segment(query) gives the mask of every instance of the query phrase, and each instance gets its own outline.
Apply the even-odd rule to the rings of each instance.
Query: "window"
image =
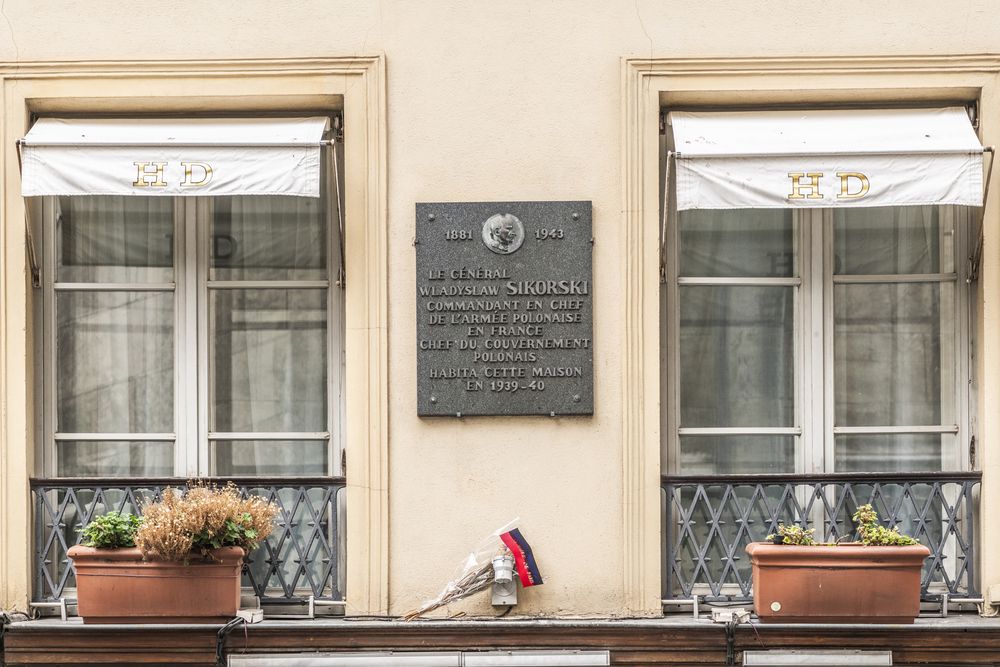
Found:
[[[835,109],[669,113],[665,145],[675,144],[673,178],[666,185],[670,207],[662,237],[664,346],[664,470],[686,474],[858,472],[926,472],[965,469],[971,429],[971,319],[969,267],[973,210],[982,204],[983,149],[963,107],[928,109]]]
[[[930,471],[963,469],[969,432],[970,313],[966,268],[970,228],[968,207],[916,206],[837,209],[685,210],[671,216],[666,229],[666,281],[663,305],[665,324],[665,469],[686,474]]]
[[[336,284],[340,261],[336,201],[324,184],[320,198],[273,195],[199,197],[65,196],[43,198],[39,236],[42,240],[42,291],[37,303],[41,324],[43,465],[46,476],[155,476],[342,475],[341,460],[342,295]]]

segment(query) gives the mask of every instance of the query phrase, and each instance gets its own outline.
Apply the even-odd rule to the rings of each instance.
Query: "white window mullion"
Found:
[[[667,294],[663,315],[667,321],[666,362],[667,391],[665,404],[667,416],[666,428],[668,453],[667,469],[674,473],[682,472],[680,463],[680,440],[679,433],[681,404],[679,387],[681,380],[679,343],[680,337],[680,317],[679,288],[677,280],[679,260],[678,253],[679,247],[678,214],[673,204],[676,198],[669,196],[670,208],[668,212],[667,238],[664,249],[666,256]],[[665,186],[674,188],[675,179]]]
[[[192,291],[192,264],[188,259],[192,241],[188,200],[177,198],[175,202],[175,229],[176,333],[175,339],[176,355],[175,419],[178,436],[175,446],[175,475],[190,476],[197,472],[192,465],[189,449],[196,431],[196,424],[192,419],[192,409],[197,398],[196,387],[192,381],[193,362],[191,329],[196,321],[191,310],[194,302]]]
[[[820,272],[820,287],[823,303],[821,318],[816,324],[820,327],[820,337],[823,345],[822,360],[816,378],[816,393],[820,395],[823,406],[821,423],[817,427],[817,434],[822,434],[817,449],[822,448],[822,459],[816,471],[835,472],[835,375],[834,352],[834,291],[833,287],[834,265],[834,244],[833,213],[832,209],[816,210],[816,223],[821,229],[821,245],[818,260]]]
[[[970,321],[972,312],[971,295],[974,285],[967,281],[969,268],[965,258],[969,256],[969,235],[971,227],[971,209],[967,207],[943,207],[942,215],[952,215],[954,219],[955,270],[957,281],[954,318],[956,363],[955,368],[955,416],[958,427],[958,445],[955,449],[957,458],[950,469],[963,471],[970,469],[969,447],[973,432],[970,403],[970,394],[972,390],[971,347],[973,332]]]
[[[796,235],[800,284],[797,289],[795,330],[796,354],[794,379],[795,383],[796,421],[801,431],[796,443],[795,472],[812,472],[812,455],[810,449],[814,437],[811,431],[813,420],[813,410],[811,402],[811,371],[815,343],[811,334],[815,301],[810,290],[814,282],[811,275],[813,258],[811,251],[813,232],[809,211],[798,211],[793,213],[796,229]]]
[[[43,232],[42,287],[44,347],[43,358],[43,414],[44,427],[43,468],[46,476],[56,476],[58,471],[57,464],[57,451],[55,440],[57,413],[55,385],[57,377],[56,368],[55,294],[54,290],[56,256],[55,247],[55,214],[56,208],[53,197],[44,197],[43,202]]]
[[[327,474],[341,476],[346,474],[343,465],[343,454],[346,441],[343,432],[343,384],[345,359],[344,352],[346,342],[342,314],[344,291],[340,278],[341,262],[343,240],[341,236],[340,184],[339,177],[340,169],[336,168],[338,146],[336,142],[324,150],[329,156],[327,163],[336,162],[332,171],[328,169],[325,176],[329,189],[333,191],[328,193],[326,210],[327,246],[327,361],[328,365],[327,380],[327,426],[330,436]]]
[[[211,229],[211,199],[198,197],[192,201],[191,205],[195,246],[191,255],[195,259],[196,269],[196,361],[196,373],[197,399],[193,408],[197,417],[197,436],[194,441],[196,448],[197,473],[202,476],[210,475],[209,458],[209,418],[211,397],[209,387],[209,365],[208,278],[208,270]]]

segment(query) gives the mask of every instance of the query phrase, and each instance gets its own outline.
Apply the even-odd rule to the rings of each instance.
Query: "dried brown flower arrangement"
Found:
[[[244,497],[236,486],[230,484],[221,488],[212,485],[196,484],[188,488],[183,494],[171,488],[165,490],[160,501],[144,506],[142,522],[135,535],[135,543],[146,559],[181,561],[200,556],[205,557],[214,549],[229,546],[241,547],[248,553],[271,533],[279,509],[276,505],[258,496]]]

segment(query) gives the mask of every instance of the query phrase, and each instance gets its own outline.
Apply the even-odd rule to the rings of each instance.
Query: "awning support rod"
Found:
[[[336,282],[337,286],[343,289],[346,287],[346,271],[344,225],[344,217],[340,187],[339,164],[339,158],[336,147],[336,138],[330,142],[330,148],[334,169],[333,187],[336,194],[337,211],[339,235],[338,243],[340,264]],[[335,121],[335,132],[339,133],[339,117]]]
[[[979,271],[983,252],[986,203],[988,197],[995,156],[995,149],[992,145],[983,149],[985,153],[989,153],[990,159],[986,174],[983,197],[983,205],[980,210],[979,219],[979,227],[973,252],[969,259],[970,263],[970,268],[967,283],[971,283],[978,279]]]
[[[27,202],[24,202],[24,215],[26,242],[26,250],[31,276],[32,288],[41,288],[40,270],[34,245]],[[16,153],[18,162],[19,174],[23,175],[22,160],[21,140],[16,141]]]
[[[105,147],[113,148],[134,147],[213,148],[244,148],[249,146],[243,142],[203,142],[196,143],[186,142],[136,143],[112,142],[40,142],[34,141],[28,142],[22,137],[16,141],[19,149],[23,145],[33,147],[57,147],[80,148]],[[258,143],[248,145],[254,148],[309,148],[331,146],[336,142],[335,138],[316,142],[308,142],[294,143],[290,142],[272,143]]]
[[[676,159],[722,159],[745,158],[772,158],[805,157],[854,156],[882,156],[905,155],[974,155],[987,152],[992,152],[992,147],[984,147],[981,152],[964,149],[918,150],[882,151],[821,151],[799,152],[733,153],[705,154],[701,153],[689,154],[678,151],[673,152]]]
[[[672,158],[677,154],[673,151],[667,151],[666,160],[664,170],[665,172],[663,184],[664,191],[663,196],[663,205],[660,236],[659,253],[659,263],[660,283],[665,284],[667,279],[666,274],[666,255],[667,233],[667,223],[669,212],[670,163]]]

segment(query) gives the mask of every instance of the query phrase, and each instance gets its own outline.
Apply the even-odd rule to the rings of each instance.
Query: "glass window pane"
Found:
[[[879,434],[875,435],[839,435],[835,437],[835,471],[842,472],[930,472],[954,468],[959,462],[953,457],[958,440],[954,434]]]
[[[212,218],[209,280],[325,280],[327,275],[326,199],[285,196],[241,196],[215,198]]]
[[[210,291],[209,309],[210,430],[227,432],[246,432],[327,431],[327,291],[322,289],[222,289]]]
[[[174,294],[170,292],[77,292],[58,292],[56,300],[56,376],[57,430],[66,433],[136,433],[151,432],[168,433],[174,430]]]
[[[834,273],[839,274],[860,274],[864,275],[954,273],[954,227],[939,215],[939,206],[913,207],[833,208],[834,224]]]
[[[164,441],[57,441],[58,476],[64,477],[81,476],[136,477],[161,477],[173,475],[174,442]]]
[[[735,427],[794,426],[794,314],[795,288],[780,286],[681,286],[680,292],[680,394],[682,427]]]
[[[680,436],[680,473],[685,474],[738,474],[761,473],[795,473],[795,436],[780,436],[776,435],[758,436],[737,435],[733,436]]]
[[[744,210],[687,210],[679,213],[679,275],[707,277],[786,277],[798,275],[795,236],[791,210],[748,209]]]
[[[58,210],[56,222],[56,281],[61,282],[122,282],[133,283],[173,281],[174,238],[173,199],[165,197],[88,196],[84,197],[60,197],[56,199]]]
[[[210,455],[212,463],[212,474],[221,476],[292,475],[326,475],[329,445],[326,440],[306,441],[286,441],[258,440],[256,441],[214,441],[210,443]]]
[[[951,283],[912,283],[898,284],[834,285],[834,338],[835,426],[931,425],[955,423],[955,389],[953,303],[955,286]]]

